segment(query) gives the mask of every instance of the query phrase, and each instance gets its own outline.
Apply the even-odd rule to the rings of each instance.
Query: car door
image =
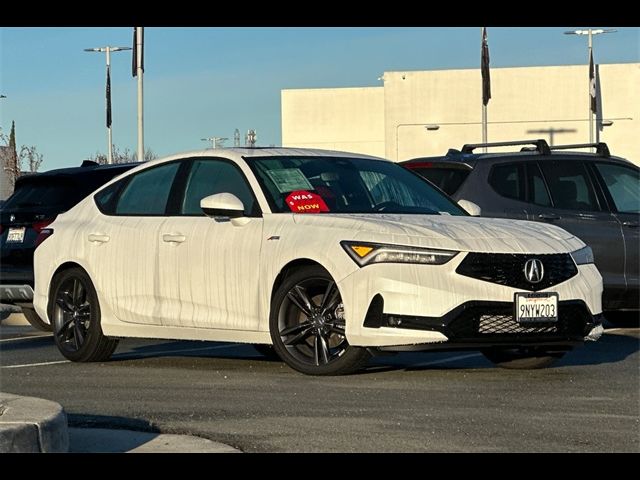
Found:
[[[191,160],[189,170],[185,177],[177,209],[162,227],[160,243],[160,262],[164,268],[161,273],[161,294],[165,303],[162,314],[163,325],[188,327],[251,330],[257,331],[259,320],[259,300],[260,256],[263,222],[259,208],[250,186],[240,168],[230,160],[213,158],[197,158]],[[228,219],[206,217],[200,207],[200,200],[209,195],[226,192],[232,193],[245,204],[245,221],[233,222]]]
[[[624,240],[625,254],[625,279],[627,283],[627,292],[624,306],[638,308],[640,284],[639,272],[640,264],[640,170],[635,167],[609,162],[597,162],[595,165],[598,176],[614,211],[613,214],[620,223]]]
[[[117,318],[125,322],[145,324],[160,324],[162,305],[159,280],[163,267],[158,258],[161,226],[166,219],[165,215],[173,184],[180,166],[180,162],[171,162],[140,171],[115,183],[96,194],[95,201],[102,213],[93,220],[85,233],[89,262],[92,268],[97,292],[108,302]]]
[[[595,259],[595,263],[603,277],[605,288],[604,301],[609,302],[623,294],[626,287],[624,275],[624,241],[619,222],[609,210],[603,199],[597,195],[592,180],[583,161],[571,158],[560,160],[542,160],[539,164],[553,204],[546,206],[532,204],[530,210],[531,220],[547,222],[561,227],[578,237],[593,249]]]

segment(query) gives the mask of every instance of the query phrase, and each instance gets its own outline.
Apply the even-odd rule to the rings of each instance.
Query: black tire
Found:
[[[539,369],[548,367],[564,355],[567,351],[553,351],[537,348],[516,348],[510,349],[496,348],[483,351],[484,356],[497,366],[502,368],[513,369]]]
[[[273,346],[268,344],[253,344],[254,349],[260,354],[270,360],[276,360],[280,361],[280,358],[276,352]]]
[[[33,309],[27,308],[22,308],[22,312],[25,317],[32,327],[38,330],[48,332],[52,332],[52,326],[48,323],[41,319],[37,313]]]
[[[607,321],[616,327],[627,328],[636,328],[640,327],[640,312],[634,311],[608,311],[604,313],[604,314]]]
[[[74,268],[64,271],[55,276],[52,283],[50,306],[50,317],[52,321],[55,342],[62,355],[73,362],[94,362],[108,360],[116,348],[119,341],[104,336],[100,325],[101,313],[96,291],[87,273],[82,268]]]
[[[371,356],[366,349],[349,345],[346,339],[344,319],[340,315],[342,304],[340,294],[335,283],[327,271],[319,266],[304,266],[288,275],[273,296],[270,318],[270,331],[274,349],[282,360],[295,370],[310,375],[341,375],[351,373],[363,367]]]

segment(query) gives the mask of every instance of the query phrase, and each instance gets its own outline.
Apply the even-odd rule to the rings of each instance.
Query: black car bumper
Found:
[[[19,305],[31,305],[33,300],[33,291],[34,281],[33,270],[29,268],[18,268],[7,265],[2,265],[0,272],[0,303]]]
[[[371,327],[388,327],[441,332],[449,339],[446,343],[418,345],[409,349],[418,349],[485,348],[495,346],[565,346],[570,347],[582,343],[587,335],[604,320],[602,314],[593,315],[583,301],[559,301],[558,310],[558,321],[551,323],[539,323],[523,325],[514,320],[513,304],[509,302],[468,302],[463,304],[441,317],[423,317],[386,314],[372,315],[371,309],[364,326]]]

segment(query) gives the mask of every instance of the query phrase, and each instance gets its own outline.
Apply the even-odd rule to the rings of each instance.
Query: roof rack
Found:
[[[480,144],[465,144],[462,148],[462,153],[472,153],[474,149],[482,147],[516,146],[521,145],[531,145],[535,146],[535,150],[542,154],[547,155],[551,154],[549,146],[544,139],[538,139],[536,140],[510,141],[506,142],[478,143]]]
[[[610,157],[610,152],[607,144],[603,142],[597,143],[573,144],[559,145],[555,145],[550,147],[551,150],[563,150],[579,148],[596,148],[596,154],[605,157]]]

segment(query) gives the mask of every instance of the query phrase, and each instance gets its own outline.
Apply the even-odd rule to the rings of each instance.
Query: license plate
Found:
[[[22,243],[24,239],[25,231],[25,226],[20,228],[9,228],[8,230],[6,242],[9,243]]]
[[[515,318],[518,323],[525,324],[530,323],[557,322],[558,318],[558,293],[515,293]]]

